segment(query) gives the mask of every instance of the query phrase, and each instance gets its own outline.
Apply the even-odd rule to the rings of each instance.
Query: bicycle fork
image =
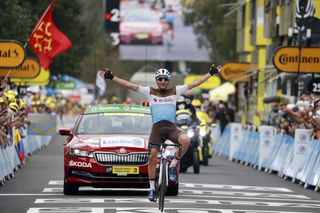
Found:
[[[162,185],[161,184],[162,177],[163,178],[165,178],[166,184],[166,188],[167,187],[169,183],[168,182],[168,167],[166,159],[161,159],[160,164],[159,171],[158,186]],[[163,166],[165,166],[165,177],[164,177],[162,173],[163,173]]]

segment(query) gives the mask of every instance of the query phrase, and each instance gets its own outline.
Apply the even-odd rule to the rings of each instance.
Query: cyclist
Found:
[[[166,69],[160,69],[155,72],[155,78],[158,88],[146,87],[140,86],[120,78],[114,75],[108,67],[103,71],[98,71],[98,76],[101,78],[112,80],[121,86],[143,94],[148,100],[150,104],[151,115],[153,124],[149,140],[150,144],[158,144],[162,143],[162,138],[164,137],[170,140],[174,143],[179,143],[181,146],[181,154],[176,156],[175,157],[169,166],[169,168],[174,168],[179,160],[179,156],[183,156],[189,146],[190,142],[186,133],[176,127],[175,123],[176,111],[176,102],[179,96],[186,91],[198,86],[214,75],[220,72],[222,66],[215,67],[212,65],[209,72],[191,83],[180,86],[176,86],[172,88],[168,88],[169,83],[171,76],[170,72]],[[155,181],[156,175],[156,165],[157,155],[159,151],[156,147],[152,147],[150,151],[148,168],[150,187],[148,198],[151,201],[156,201]]]
[[[172,43],[174,39],[175,35],[175,31],[174,24],[176,15],[176,11],[174,10],[172,5],[170,4],[168,7],[168,9],[166,9],[164,14],[165,30],[168,36],[170,36],[170,40],[168,40]]]

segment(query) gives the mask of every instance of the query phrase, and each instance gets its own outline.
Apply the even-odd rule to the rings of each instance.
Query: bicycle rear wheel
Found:
[[[167,172],[167,168],[166,159],[162,159],[161,161],[160,168],[160,173],[159,178],[160,182],[159,193],[159,209],[162,213],[164,206],[164,201],[166,190],[166,184]]]

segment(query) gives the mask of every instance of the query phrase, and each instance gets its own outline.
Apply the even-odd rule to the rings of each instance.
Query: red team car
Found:
[[[90,186],[100,188],[149,188],[148,171],[148,140],[152,124],[150,112],[149,108],[136,105],[98,105],[88,107],[85,112],[81,114],[72,129],[59,129],[60,135],[68,136],[66,140],[66,144],[64,148],[64,194],[67,195],[77,194],[80,186]],[[167,193],[171,195],[178,195],[178,175],[176,177],[169,179],[169,185]],[[167,157],[173,160],[175,149],[167,151]],[[178,173],[179,164],[176,168]]]
[[[164,32],[163,25],[160,20],[160,18],[158,14],[154,12],[143,9],[137,9],[129,11],[124,15],[120,24],[120,42],[123,44],[141,43],[142,44],[163,44],[163,36]]]

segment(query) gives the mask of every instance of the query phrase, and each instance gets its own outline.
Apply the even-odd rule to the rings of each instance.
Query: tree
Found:
[[[200,46],[209,46],[213,49],[211,56],[215,61],[219,61],[221,63],[232,60],[235,60],[236,54],[236,12],[225,18],[224,16],[228,11],[228,7],[222,7],[222,4],[229,3],[236,3],[236,0],[203,0],[199,1],[195,0],[183,0],[183,6],[191,10],[192,11],[190,15],[194,30],[198,37],[198,41]]]

